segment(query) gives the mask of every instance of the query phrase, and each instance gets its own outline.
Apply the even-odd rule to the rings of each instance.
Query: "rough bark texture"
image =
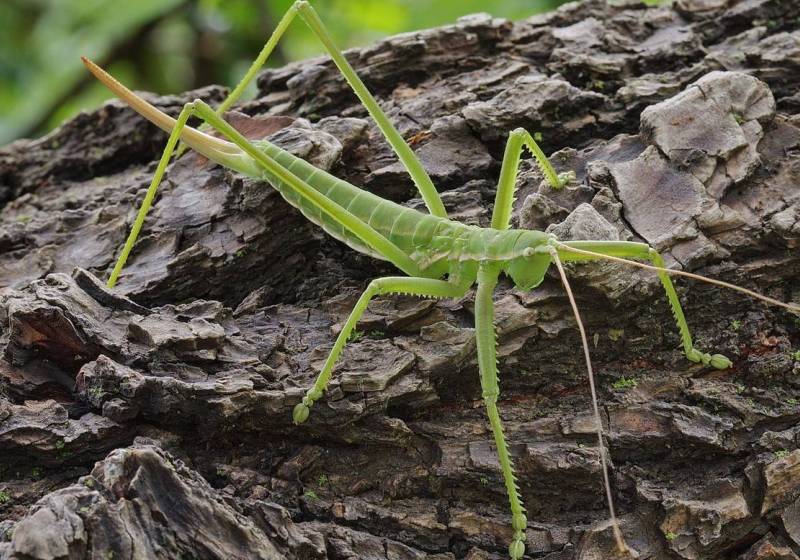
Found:
[[[507,503],[479,393],[472,325],[472,297],[439,303],[389,296],[373,302],[337,370],[331,389],[302,428],[290,425],[291,409],[311,382],[355,298],[369,279],[392,272],[385,266],[321,235],[266,185],[243,179],[188,154],[173,164],[127,270],[114,292],[102,286],[155,166],[165,136],[116,102],[77,117],[44,139],[14,143],[0,151],[0,268],[3,359],[0,364],[0,557],[9,559],[138,558],[479,559],[504,557],[511,532]],[[505,137],[516,126],[540,133],[559,170],[576,169],[579,183],[553,193],[528,161],[523,162],[515,224],[553,230],[563,238],[643,239],[664,252],[671,265],[746,285],[784,300],[800,301],[800,9],[794,0],[678,0],[672,8],[588,1],[516,24],[478,14],[449,27],[401,35],[348,54],[354,65],[423,160],[456,219],[487,225]],[[617,505],[627,537],[642,559],[797,559],[800,548],[800,323],[797,318],[713,286],[679,283],[698,347],[730,355],[735,367],[722,372],[691,364],[683,357],[668,306],[651,275],[606,264],[572,267],[598,373]],[[610,539],[578,335],[557,277],[531,293],[518,293],[503,283],[496,294],[503,396],[500,404],[528,511],[528,557],[552,560],[611,558]],[[237,121],[254,135],[265,134],[334,173],[392,199],[421,208],[410,181],[329,61],[317,59],[262,74],[258,100],[240,106]],[[193,96],[220,101],[220,87],[153,100],[172,113]]]

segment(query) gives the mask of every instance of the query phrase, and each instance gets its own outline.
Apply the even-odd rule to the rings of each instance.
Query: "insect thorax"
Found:
[[[538,248],[546,245],[552,236],[539,231],[529,230],[500,230],[459,225],[437,233],[426,248],[418,254],[426,264],[439,271],[443,267],[450,270],[475,271],[480,263],[498,263],[504,272],[509,275],[519,289],[526,290],[537,286],[541,283],[550,264],[550,255],[545,252],[534,252]]]

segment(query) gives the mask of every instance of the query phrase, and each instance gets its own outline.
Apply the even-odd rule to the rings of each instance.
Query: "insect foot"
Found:
[[[297,425],[304,423],[308,418],[310,414],[310,404],[306,404],[307,397],[303,397],[303,402],[299,403],[294,407],[293,412],[293,422]]]
[[[303,398],[301,402],[296,405],[293,410],[293,422],[297,425],[304,423],[308,418],[310,414],[310,407],[313,406],[314,402],[322,396],[322,391],[321,391],[312,387]]]
[[[565,172],[558,173],[558,181],[561,188],[567,185],[576,180],[576,175],[575,171],[570,170]]]
[[[514,536],[509,548],[509,555],[512,560],[516,560],[523,557],[525,550],[524,539],[525,541],[525,532],[527,525],[527,517],[523,514],[514,514],[512,522],[512,526],[514,530]]]
[[[515,537],[509,547],[509,555],[512,560],[517,560],[523,557],[525,550],[525,546],[523,541],[519,537]]]
[[[702,352],[694,348],[692,348],[687,354],[687,358],[691,361],[698,363],[702,363],[705,365],[710,365],[715,368],[721,370],[730,368],[732,365],[732,361],[724,355],[718,354],[711,355],[711,354]]]

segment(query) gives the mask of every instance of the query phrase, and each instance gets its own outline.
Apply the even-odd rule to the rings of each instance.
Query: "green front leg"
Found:
[[[509,226],[520,159],[523,148],[527,147],[534,156],[540,169],[552,187],[556,189],[562,188],[566,184],[574,177],[574,172],[557,174],[552,165],[534,139],[525,129],[518,128],[510,133],[505,149],[493,212],[491,227],[495,229],[507,229]]]
[[[496,350],[496,336],[494,324],[493,295],[499,274],[499,267],[492,265],[481,265],[478,274],[478,285],[475,304],[475,321],[478,361],[482,391],[495,442],[512,514],[513,539],[509,547],[509,554],[512,559],[516,560],[524,556],[527,520],[520,497],[512,462],[504,436],[502,424],[497,406],[499,391]]]
[[[646,244],[633,242],[619,241],[571,241],[560,243],[557,250],[560,258],[564,261],[581,261],[596,260],[602,258],[588,255],[570,252],[565,246],[594,252],[609,256],[624,258],[644,259],[650,261],[653,265],[664,268],[664,261],[660,254]],[[732,361],[725,356],[720,354],[711,354],[701,351],[694,347],[692,337],[674,286],[668,274],[659,270],[657,274],[664,288],[679,330],[685,354],[690,361],[712,366],[718,369],[726,369],[732,366]]]
[[[447,281],[415,277],[386,277],[373,280],[362,294],[349,316],[337,338],[329,355],[312,388],[308,390],[302,401],[295,406],[293,413],[293,419],[296,424],[304,423],[309,417],[310,408],[326,391],[333,369],[344,348],[346,343],[372,298],[378,295],[394,293],[401,293],[435,298],[460,297],[464,295],[469,288],[471,281],[452,283]]]

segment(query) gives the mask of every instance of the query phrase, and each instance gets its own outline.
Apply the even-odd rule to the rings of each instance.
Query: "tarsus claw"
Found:
[[[722,354],[718,354],[710,355],[712,354],[702,352],[692,347],[692,350],[687,353],[687,358],[691,361],[704,364],[705,365],[710,365],[717,369],[726,369],[732,367],[732,361]]]
[[[310,412],[310,408],[305,404],[301,402],[297,404],[294,408],[293,413],[293,420],[295,424],[299,424],[303,423],[308,419]]]
[[[512,560],[517,560],[523,557],[525,551],[525,547],[524,543],[520,540],[515,539],[509,547],[509,554]]]
[[[564,172],[559,173],[557,177],[558,177],[559,187],[560,188],[565,186],[576,179],[576,173],[571,170],[570,171]]]
[[[732,361],[724,355],[716,354],[711,357],[710,364],[717,369],[729,369],[732,365]]]

